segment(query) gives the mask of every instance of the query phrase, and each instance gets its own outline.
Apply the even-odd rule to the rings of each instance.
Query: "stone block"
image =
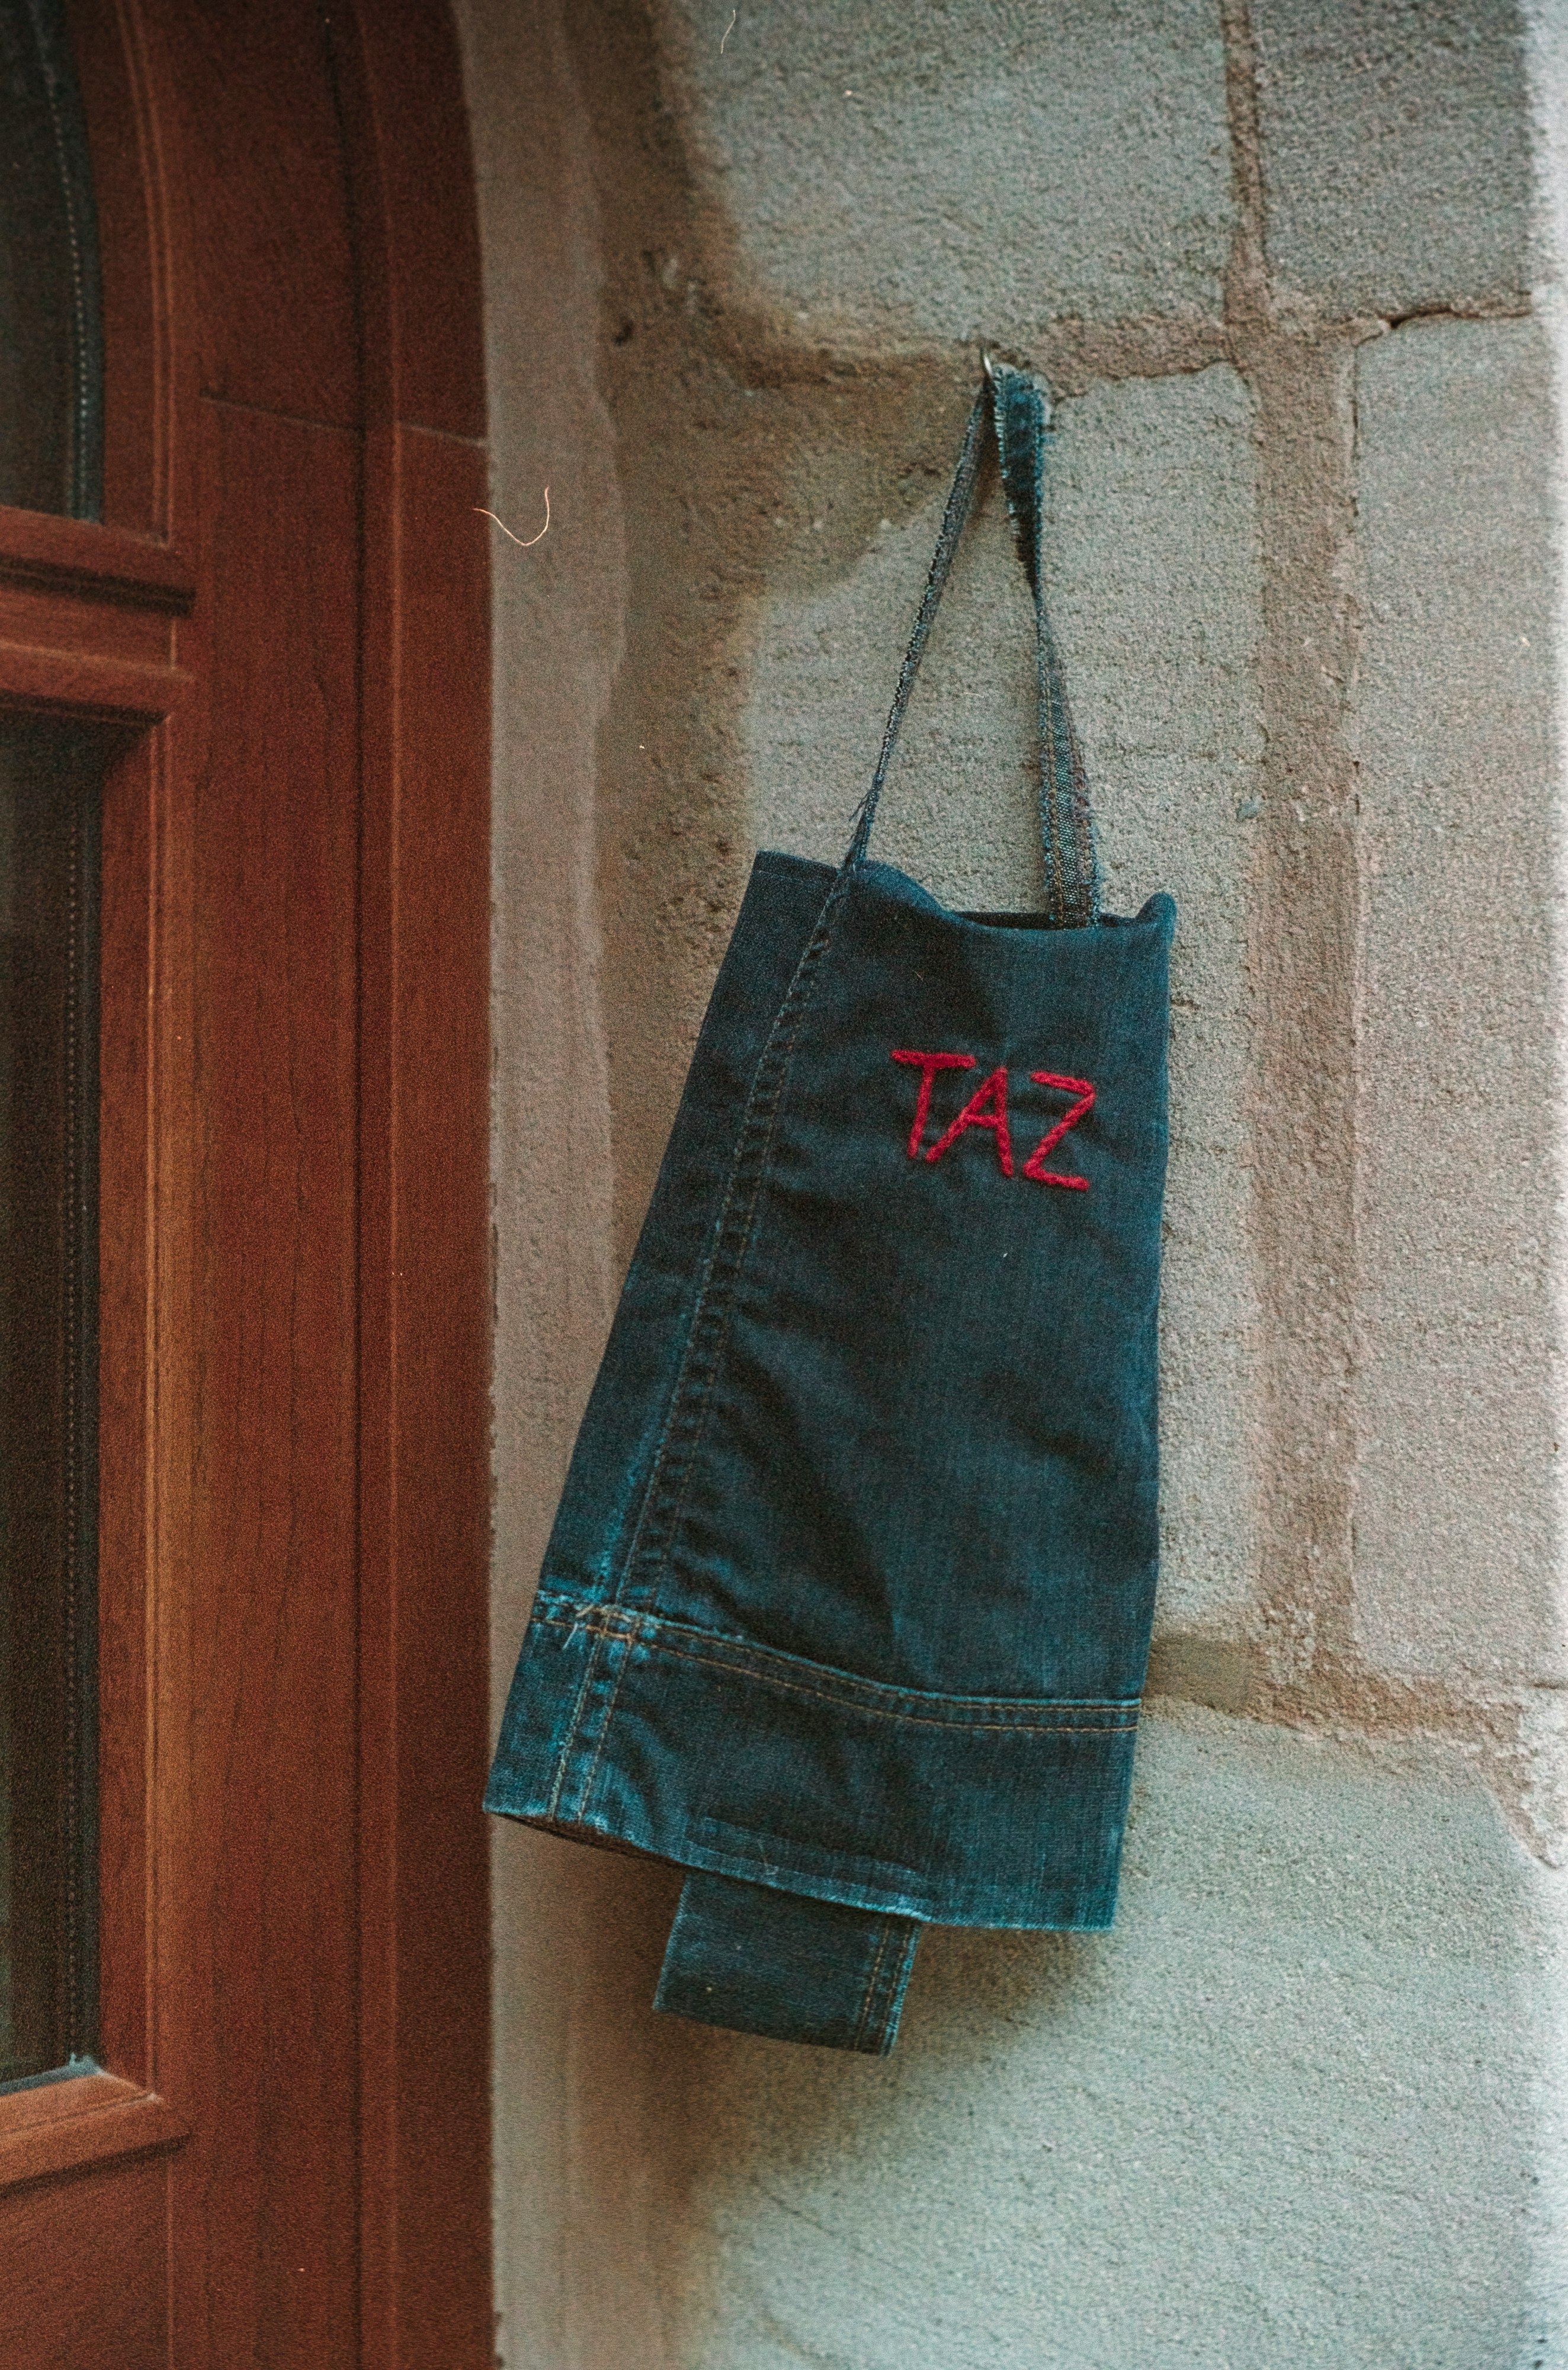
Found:
[[[1173,1136],[1162,1332],[1163,1562],[1159,1622],[1187,1630],[1233,1628],[1246,1608],[1253,1553],[1251,1453],[1256,1324],[1248,1239],[1249,1136],[1243,1108],[1247,1057],[1243,884],[1252,827],[1243,819],[1262,746],[1253,663],[1260,624],[1251,399],[1227,367],[1187,376],[1099,386],[1061,407],[1047,476],[1048,596],[1095,795],[1111,909],[1132,912],[1158,886],[1178,899],[1172,1062]],[[1038,902],[1039,863],[1033,765],[1033,612],[998,493],[962,545],[885,798],[874,849],[960,909],[1024,908]],[[747,719],[758,842],[838,860],[870,771],[941,514],[941,496],[907,525],[883,532],[855,565],[817,586],[773,592],[761,615]]]
[[[1523,26],[1514,0],[1254,0],[1269,264],[1280,294],[1308,296],[1332,314],[1403,315],[1416,308],[1521,303],[1530,283],[1530,134]]]
[[[1559,588],[1551,354],[1533,322],[1413,323],[1363,349],[1358,359],[1356,492],[1366,620],[1354,705],[1364,860],[1364,967],[1358,1076],[1345,1110],[1361,1142],[1356,1625],[1365,1652],[1383,1667],[1447,1680],[1564,1680],[1562,1594],[1563,1464],[1560,1294],[1562,1239],[1562,800],[1556,626]]]
[[[1046,9],[1024,0],[955,0],[940,9],[870,8],[810,0],[743,0],[727,35],[729,0],[670,0],[670,87],[689,121],[706,191],[722,208],[738,249],[742,293],[814,318],[939,338],[1026,342],[1029,331],[1049,318],[1218,314],[1232,225],[1222,41],[1215,0],[1068,0]]]

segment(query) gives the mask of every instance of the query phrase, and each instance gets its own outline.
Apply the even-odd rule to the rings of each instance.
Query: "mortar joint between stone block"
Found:
[[[1225,57],[1225,84],[1236,224],[1225,280],[1224,305],[1227,323],[1234,327],[1267,320],[1270,308],[1266,258],[1266,202],[1257,87],[1257,59],[1249,0],[1221,0],[1220,21]]]

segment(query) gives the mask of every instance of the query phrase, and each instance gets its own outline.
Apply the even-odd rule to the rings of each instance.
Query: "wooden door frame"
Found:
[[[360,469],[357,1278],[357,1776],[359,2360],[380,2370],[488,2364],[488,1859],[479,1801],[487,1746],[489,1252],[487,1206],[489,664],[484,407],[477,233],[457,45],[444,0],[354,0],[331,13],[331,53],[360,303]],[[57,2190],[74,2236],[60,2275],[91,2287],[91,2177],[132,2162],[169,2164],[167,2363],[210,2369],[180,2300],[181,2156],[214,2109],[210,2066],[189,2052],[167,1913],[203,1807],[181,1797],[166,1739],[200,1714],[178,1646],[207,1616],[211,1578],[193,1551],[192,1475],[200,1446],[189,1350],[198,1106],[191,996],[192,782],[206,757],[212,553],[206,525],[200,157],[180,144],[181,9],[166,0],[74,0],[72,11],[102,225],[109,384],[105,525],[0,512],[0,702],[125,720],[140,736],[106,791],[103,967],[100,1690],[102,2072],[0,2098],[0,2256],[12,2208],[37,2219]]]

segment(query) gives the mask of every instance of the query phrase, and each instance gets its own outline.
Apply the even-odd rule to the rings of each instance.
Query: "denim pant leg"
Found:
[[[703,1871],[692,1871],[683,1886],[655,2000],[656,2008],[691,2019],[784,2040],[887,2055],[894,2042],[920,1931],[919,1920],[846,1906]]]

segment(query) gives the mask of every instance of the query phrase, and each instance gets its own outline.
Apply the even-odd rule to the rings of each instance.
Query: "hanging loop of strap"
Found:
[[[989,425],[994,425],[1003,487],[1035,606],[1040,776],[1039,799],[1044,860],[1045,918],[1051,926],[1083,926],[1099,918],[1100,890],[1090,801],[1081,753],[1069,709],[1059,656],[1043,599],[1043,470],[1047,434],[1047,400],[1041,385],[1026,373],[990,362],[971,412],[921,606],[902,665],[876,772],[858,812],[844,867],[858,866],[865,857],[875,815],[929,635],[973,500]]]

